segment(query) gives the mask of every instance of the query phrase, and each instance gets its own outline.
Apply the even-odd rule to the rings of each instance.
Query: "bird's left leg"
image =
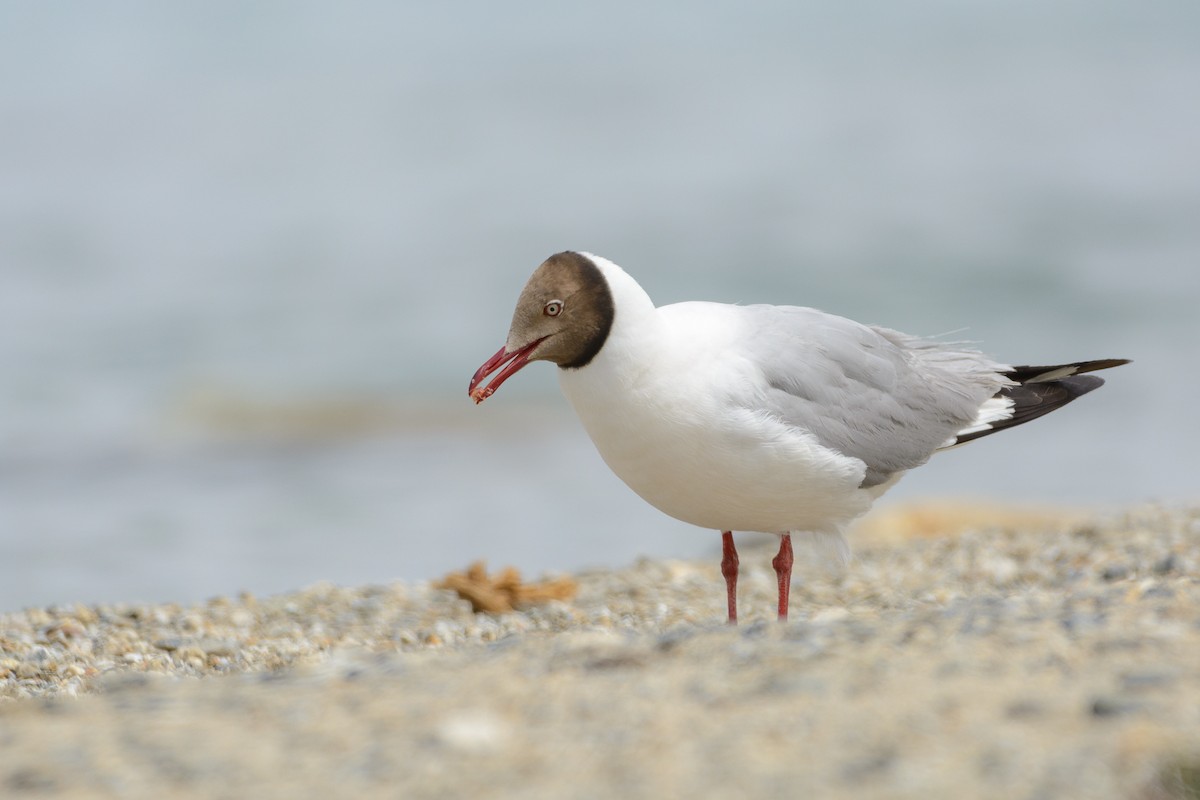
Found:
[[[790,533],[783,533],[781,539],[781,543],[779,551],[771,563],[777,575],[778,587],[778,619],[786,622],[788,615],[790,587],[792,566],[794,561]]]
[[[728,624],[737,625],[736,591],[739,568],[739,561],[731,531],[722,531],[723,545],[723,558],[721,564],[721,570],[726,582],[727,592]]]

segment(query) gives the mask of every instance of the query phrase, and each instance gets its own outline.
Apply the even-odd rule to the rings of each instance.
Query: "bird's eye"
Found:
[[[544,305],[543,313],[547,316],[553,317],[559,315],[563,308],[563,301],[555,299],[548,302]]]

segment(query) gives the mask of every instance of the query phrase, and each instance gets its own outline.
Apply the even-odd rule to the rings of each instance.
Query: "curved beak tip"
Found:
[[[529,363],[528,356],[541,340],[510,353],[504,346],[477,370],[469,383],[468,392],[471,399],[478,405],[493,394],[499,386],[513,374]],[[484,379],[499,369],[499,373],[486,385],[481,385]]]

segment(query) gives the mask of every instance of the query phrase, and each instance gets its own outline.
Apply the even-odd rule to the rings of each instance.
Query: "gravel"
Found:
[[[1097,518],[1050,531],[980,527],[956,536],[862,546],[848,570],[833,573],[798,562],[790,623],[773,622],[774,582],[768,550],[743,547],[739,628],[724,626],[724,591],[716,562],[640,561],[626,570],[580,572],[577,597],[500,615],[474,614],[468,601],[428,583],[346,588],[323,584],[276,597],[217,597],[202,605],[62,606],[0,615],[0,797],[619,797],[1071,797],[1180,798],[1200,796],[1200,510],[1153,507]]]

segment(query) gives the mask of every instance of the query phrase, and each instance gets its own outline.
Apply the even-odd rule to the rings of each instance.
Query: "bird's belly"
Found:
[[[675,518],[710,529],[746,531],[835,531],[865,511],[877,493],[859,489],[865,469],[863,463],[821,446],[813,436],[743,410],[724,409],[718,414],[680,415],[673,410],[644,403],[594,402],[567,394],[607,466],[643,499]]]

